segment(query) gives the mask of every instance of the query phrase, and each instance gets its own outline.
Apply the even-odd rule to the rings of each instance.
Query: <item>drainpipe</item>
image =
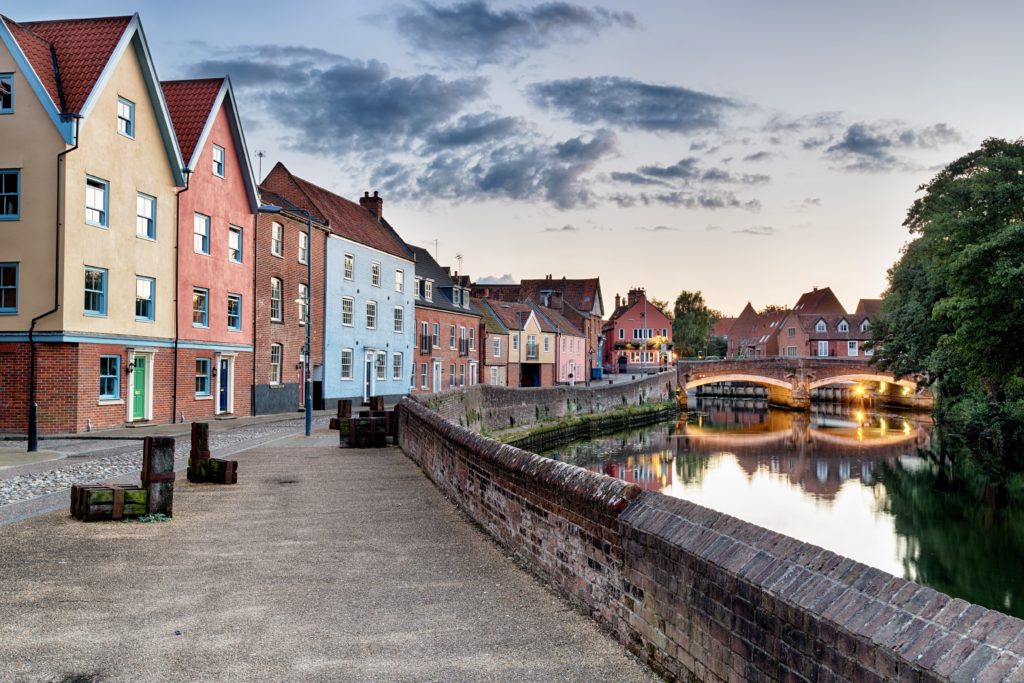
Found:
[[[184,188],[176,192],[175,231],[175,260],[174,293],[174,332],[173,365],[172,400],[171,423],[175,423],[177,414],[178,376],[179,325],[180,321],[179,299],[180,295],[179,286],[180,252],[180,199],[182,194],[188,191],[190,182],[191,172],[187,168],[183,170],[186,181]]]
[[[260,201],[257,197],[257,210],[253,217],[252,242],[254,246],[252,254],[253,274],[253,286],[251,298],[252,324],[253,331],[252,342],[252,372],[250,388],[250,412],[252,416],[256,416],[256,376],[258,351],[257,346],[257,326],[256,322],[257,314],[257,281],[258,225]]]
[[[38,448],[38,419],[36,399],[36,350],[34,336],[34,330],[38,321],[56,312],[60,306],[60,257],[61,212],[62,204],[61,167],[67,154],[78,148],[78,140],[79,122],[82,117],[78,114],[62,115],[62,120],[73,119],[75,124],[74,143],[72,147],[61,152],[57,156],[56,179],[57,189],[55,227],[54,278],[54,303],[51,309],[31,319],[29,331],[30,355],[30,367],[28,429],[28,452],[36,452]]]

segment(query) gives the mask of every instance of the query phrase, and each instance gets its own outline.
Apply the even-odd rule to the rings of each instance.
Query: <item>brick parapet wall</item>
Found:
[[[601,623],[634,653],[667,679],[694,681],[954,681],[1024,680],[1024,621],[953,598],[822,549],[689,502],[638,489],[635,485],[551,460],[485,438],[407,397],[399,405],[402,448],[448,496],[561,594]],[[456,414],[469,402],[444,397],[450,414]],[[488,411],[480,392],[479,410]]]

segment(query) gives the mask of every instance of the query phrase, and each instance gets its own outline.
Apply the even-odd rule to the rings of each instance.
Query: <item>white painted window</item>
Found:
[[[396,292],[404,292],[404,271],[399,269],[395,270],[395,288]]]
[[[492,341],[493,351],[493,357],[501,357],[501,337],[494,337]]]
[[[353,326],[353,318],[354,302],[352,297],[342,297],[342,325],[347,326]]]
[[[847,321],[844,320],[839,323],[837,328],[839,332],[843,332],[844,333],[849,331],[849,325]]]
[[[427,302],[432,302],[433,294],[433,280],[427,279],[424,284],[424,297]]]
[[[309,305],[309,295],[307,285],[299,283],[298,286],[298,295],[297,300],[299,311],[299,324],[304,325],[308,323]]]
[[[344,271],[343,276],[345,280],[354,280],[354,256],[351,254],[344,254]]]
[[[399,352],[395,352],[393,355],[393,380],[401,380],[403,371],[403,353]]]
[[[341,349],[340,372],[340,379],[345,380],[352,380],[353,360],[353,349]]]
[[[279,385],[281,381],[282,345],[278,344],[272,344],[270,348],[270,373],[269,384],[274,385]]]
[[[399,333],[404,333],[404,309],[400,306],[396,306],[394,309],[394,332]]]
[[[858,356],[858,342],[854,340],[850,340],[848,343],[848,356]]]
[[[283,320],[283,307],[282,303],[283,293],[283,288],[282,281],[277,278],[271,278],[270,299],[270,317],[272,321],[279,322]]]
[[[214,175],[223,178],[225,175],[225,149],[215,144],[214,143],[212,151],[212,171]]]
[[[278,257],[283,257],[283,225],[274,221],[272,224],[271,241],[271,254]]]
[[[309,235],[304,232],[299,233],[298,262],[302,264],[308,264],[309,252]]]
[[[618,339],[620,340],[624,340],[625,338],[625,329],[623,328],[619,328],[618,331]]]
[[[379,287],[381,286],[381,264],[378,262],[371,262],[371,282],[372,286]]]
[[[824,320],[819,320],[815,327],[815,331],[820,333],[821,332],[827,332],[827,326]]]
[[[367,329],[376,329],[377,321],[377,303],[374,301],[368,301],[366,305],[366,325]]]
[[[829,356],[829,346],[828,341],[820,340],[818,343],[818,356]]]

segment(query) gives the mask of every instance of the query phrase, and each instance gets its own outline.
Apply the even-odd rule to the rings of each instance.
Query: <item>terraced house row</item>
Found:
[[[305,403],[304,373],[310,369],[313,407],[330,408],[340,400],[446,390],[483,382],[517,387],[582,382],[599,363],[600,289],[596,280],[529,281],[503,291],[498,304],[476,300],[470,279],[438,264],[427,251],[407,244],[383,216],[383,200],[376,191],[351,201],[299,177],[279,162],[257,185],[230,79],[226,76],[180,81],[159,81],[139,15],[26,23],[0,16],[0,431],[52,433],[89,431],[134,423],[155,423],[296,410]]]

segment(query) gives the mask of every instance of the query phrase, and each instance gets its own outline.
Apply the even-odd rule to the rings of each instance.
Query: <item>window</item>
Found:
[[[212,162],[212,170],[213,174],[219,177],[225,177],[225,149],[215,144],[213,145]]]
[[[309,294],[307,285],[299,283],[298,288],[298,294],[297,301],[299,313],[299,325],[305,325],[308,323],[309,305]]]
[[[827,332],[827,326],[825,321],[820,320],[816,323],[815,330],[817,332]]]
[[[512,348],[513,351],[519,351],[519,335],[520,334],[516,333],[512,335],[511,334]]]
[[[375,375],[377,380],[381,381],[386,379],[386,354],[382,352],[377,352],[374,359]]]
[[[492,341],[493,351],[493,357],[501,357],[501,337],[494,337]]]
[[[795,337],[796,333],[796,329],[795,327],[791,327],[787,329],[787,334],[789,338]]]
[[[427,302],[432,302],[433,291],[433,280],[427,279],[424,283],[424,297]]]
[[[561,347],[562,352],[566,352],[566,347],[567,339],[564,335],[561,338]]]
[[[400,269],[395,271],[395,288],[396,292],[404,292],[404,271]]]
[[[469,290],[463,290],[463,306],[466,310],[470,308],[470,297]]]
[[[282,306],[283,288],[282,281],[277,278],[271,278],[270,297],[270,317],[272,321],[281,322],[283,318],[283,304]]]
[[[353,362],[353,349],[342,349],[341,352],[340,379],[345,380],[352,380]]]
[[[550,350],[550,339],[549,335],[544,335],[543,340],[544,351],[547,352]]]
[[[342,325],[349,326],[353,326],[353,299],[350,297],[342,297]]]
[[[199,213],[194,213],[194,252],[196,253],[209,255],[210,251],[210,229],[211,221],[210,217]]]
[[[427,389],[429,385],[428,384],[428,365],[425,363],[421,363],[421,389]]]
[[[476,350],[475,331],[477,331],[473,328],[469,328],[469,350]]]
[[[86,206],[85,215],[86,223],[100,227],[108,227],[108,198],[109,182],[91,177],[87,177],[86,188]]]
[[[849,331],[849,326],[847,321],[843,320],[837,325],[837,330],[844,333]]]
[[[422,295],[422,279],[419,277],[415,277],[415,296],[419,299]]]
[[[280,385],[281,381],[281,367],[283,351],[282,345],[278,344],[271,344],[270,351],[270,370],[269,385]]]
[[[624,340],[625,338],[625,329],[623,328],[619,328],[618,331],[618,339],[620,340]]]
[[[431,344],[433,348],[440,348],[440,341],[439,337],[440,331],[440,327],[439,323],[433,323],[432,329]]]
[[[499,366],[492,366],[490,369],[490,381],[491,385],[499,385]]]
[[[829,356],[829,346],[828,341],[822,340],[818,342],[818,356]]]
[[[870,326],[870,322],[868,319],[864,319],[861,324],[859,328],[862,333],[867,331]]]
[[[453,288],[453,301],[454,305],[459,306],[461,305],[461,290],[458,288]]]
[[[155,292],[154,281],[152,278],[137,276],[135,311],[135,319],[138,321],[153,321],[155,314],[155,305],[154,298]]]
[[[210,376],[211,362],[209,358],[197,358],[195,362],[195,396],[210,396]]]
[[[9,73],[0,74],[0,114],[8,114],[13,113],[13,74]]]
[[[848,356],[858,356],[858,342],[854,340],[850,340],[848,343]]]
[[[18,271],[19,265],[16,263],[0,263],[0,314],[16,314],[18,309]]]
[[[98,268],[86,267],[84,282],[84,311],[86,315],[106,316],[107,311],[107,270]]]
[[[238,294],[228,294],[227,301],[227,325],[229,330],[234,331],[241,331],[241,325],[242,297]]]
[[[456,387],[456,367],[455,363],[450,365],[449,382],[449,387]]]
[[[344,280],[354,280],[354,258],[352,254],[344,254]]]
[[[0,171],[0,221],[5,220],[18,220],[20,217],[20,171],[15,169],[4,169]]]
[[[459,385],[464,387],[466,376],[466,368],[465,364],[459,364]]]
[[[149,239],[155,239],[156,235],[156,198],[140,193],[137,196],[137,236]]]
[[[371,262],[371,282],[372,286],[381,287],[381,267],[379,262]]]
[[[208,289],[193,287],[193,302],[192,306],[193,316],[193,327],[208,327]]]
[[[240,264],[243,260],[243,253],[242,249],[243,241],[242,237],[243,233],[242,228],[235,226],[229,226],[229,233],[228,256],[229,261]]]
[[[793,346],[789,346],[786,350],[787,354],[785,355],[793,357],[797,356],[797,347]]]
[[[283,257],[283,225],[274,221],[272,224],[271,241],[271,254],[278,257]]]
[[[304,264],[308,264],[309,252],[309,235],[304,232],[299,233],[298,262]]]
[[[377,305],[375,301],[368,301],[366,305],[366,325],[367,329],[376,329],[377,321]]]
[[[117,127],[120,134],[130,138],[135,138],[135,105],[130,101],[123,98],[118,98],[117,111]]]
[[[393,361],[393,371],[392,376],[394,380],[401,380],[403,371],[403,354],[400,352],[395,352],[392,357]]]
[[[102,400],[116,400],[120,398],[120,356],[100,356],[100,365],[99,398]]]
[[[450,349],[456,349],[456,343],[457,339],[456,334],[456,327],[454,324],[450,326],[449,330],[450,334]]]
[[[400,306],[396,306],[394,309],[394,332],[399,333],[404,333],[404,309]]]

